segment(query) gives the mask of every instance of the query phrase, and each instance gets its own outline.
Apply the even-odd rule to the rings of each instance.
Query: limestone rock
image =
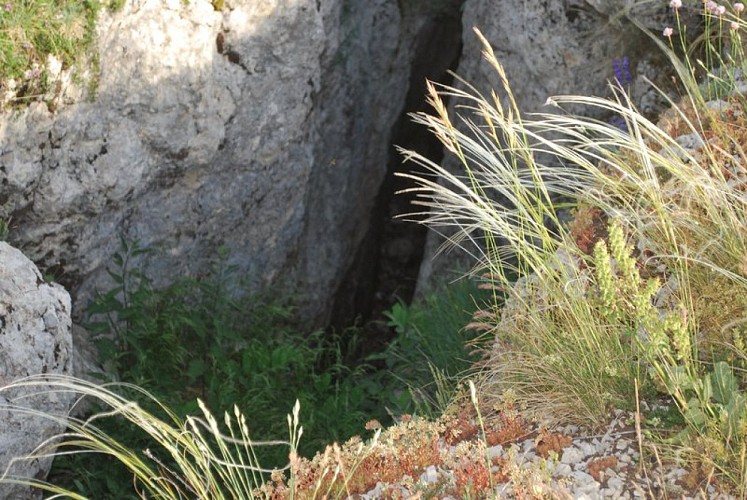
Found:
[[[325,322],[336,289],[366,230],[370,211],[386,169],[390,129],[397,118],[406,94],[413,35],[419,21],[405,19],[397,0],[226,0],[219,12],[208,1],[128,0],[120,13],[103,12],[98,22],[99,71],[95,96],[67,100],[53,111],[41,102],[0,118],[0,217],[12,216],[14,227],[10,238],[43,267],[52,267],[73,296],[77,314],[84,310],[95,290],[109,286],[105,270],[118,246],[118,235],[163,250],[149,262],[157,284],[165,284],[180,275],[206,273],[219,245],[231,250],[230,263],[258,289],[279,285],[305,300],[300,316],[315,323]]]
[[[29,397],[27,391],[2,389],[10,383],[28,375],[49,374],[72,375],[71,301],[67,292],[59,285],[45,283],[35,265],[18,250],[0,241],[0,477],[5,472],[13,458],[30,454],[38,444],[64,430],[50,420],[12,411],[9,406],[20,406],[59,416],[65,415],[73,402],[69,395],[53,394]],[[50,459],[15,462],[8,474],[28,478],[45,478],[51,463]],[[0,498],[36,498],[37,494],[19,486],[0,484]]]

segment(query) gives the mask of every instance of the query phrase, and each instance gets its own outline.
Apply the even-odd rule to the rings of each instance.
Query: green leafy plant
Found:
[[[90,49],[94,43],[96,18],[103,8],[115,11],[122,9],[126,0],[10,0],[0,2],[0,89],[12,95],[10,105],[23,105],[48,95],[54,84],[49,77],[46,58],[53,56],[60,61],[64,70],[80,62],[91,65],[95,71],[88,83],[90,98],[95,97],[98,78],[96,74],[99,66],[98,54]],[[181,0],[185,6],[190,0]]]
[[[7,241],[9,236],[11,223],[11,219],[0,218],[0,241]]]
[[[333,440],[341,442],[360,432],[366,420],[390,421],[386,408],[398,414],[415,408],[408,385],[420,396],[433,393],[433,373],[443,375],[442,388],[452,383],[445,374],[453,375],[468,367],[475,356],[464,350],[464,342],[475,336],[460,337],[458,333],[475,308],[475,287],[460,287],[429,298],[420,305],[411,308],[400,305],[393,314],[402,314],[397,340],[384,353],[361,360],[357,349],[359,331],[352,328],[339,333],[300,332],[291,324],[292,308],[256,295],[247,294],[228,261],[230,257],[225,250],[219,250],[210,274],[199,279],[185,278],[158,289],[147,275],[147,263],[153,252],[135,241],[121,240],[109,271],[114,287],[100,294],[89,308],[92,317],[88,325],[99,346],[102,360],[124,385],[120,390],[122,396],[156,414],[160,405],[168,406],[179,419],[200,411],[195,399],[203,400],[206,408],[230,408],[235,405],[252,421],[252,433],[273,440],[280,439],[287,431],[280,411],[294,398],[309,409],[304,421],[305,439],[298,447],[298,453],[309,456]],[[54,481],[93,497],[131,498],[131,472],[116,459],[81,454],[59,456],[51,475]],[[131,451],[152,447],[152,437],[136,427],[123,427],[117,422],[102,418],[98,425],[101,432],[116,439]],[[283,449],[260,447],[253,453],[266,468],[279,467],[288,459]],[[154,398],[145,398],[134,386],[145,387]],[[387,370],[374,371],[370,364],[383,362]],[[431,317],[425,311],[437,307],[440,315]],[[440,402],[445,406],[446,394]]]
[[[119,380],[144,387],[160,401],[169,406],[180,418],[198,411],[196,399],[203,400],[207,408],[230,408],[235,405],[252,420],[253,432],[270,439],[278,439],[287,432],[281,412],[289,400],[297,399],[311,409],[305,421],[306,437],[298,452],[309,455],[333,440],[344,440],[360,431],[368,418],[386,418],[386,412],[376,403],[381,386],[367,379],[369,366],[356,359],[348,359],[345,350],[353,346],[352,334],[328,335],[323,332],[298,332],[291,323],[292,308],[243,292],[234,269],[227,265],[228,252],[219,250],[211,275],[200,279],[184,278],[164,288],[156,288],[138,262],[145,260],[151,251],[134,242],[123,241],[113,260],[115,267],[108,272],[116,286],[99,296],[89,308],[92,318],[89,326],[99,345],[102,359]],[[87,470],[88,478],[74,477],[80,487],[93,496],[113,498],[127,491],[127,472],[112,461],[109,468],[97,466],[86,456],[76,456],[73,463],[55,462],[60,478],[71,478],[74,470]],[[145,449],[150,438],[137,429],[108,427],[102,425],[106,432],[115,435],[133,449]],[[268,467],[280,466],[287,458],[286,452],[274,448],[256,450],[258,458]],[[146,408],[152,402],[140,401],[140,393],[125,393]]]
[[[489,291],[479,289],[470,279],[442,286],[426,297],[409,306],[400,302],[384,313],[389,320],[388,325],[396,330],[397,335],[382,353],[373,356],[372,360],[384,360],[388,373],[394,376],[396,384],[389,391],[395,396],[399,390],[400,396],[389,404],[396,414],[407,413],[417,410],[421,413],[434,417],[441,413],[453,398],[458,380],[478,359],[478,347],[484,338],[482,331],[465,328],[474,314],[492,295]],[[403,386],[410,389],[406,392],[400,391]]]
[[[248,430],[242,430],[240,445],[249,459],[227,456],[226,461],[249,460],[241,466],[251,471],[253,488],[268,478],[269,471],[287,464],[287,447],[281,446],[281,418],[275,408],[291,393],[314,409],[304,421],[310,443],[305,445],[295,440],[293,449],[308,456],[332,440],[342,440],[361,431],[365,420],[378,418],[386,422],[386,414],[375,412],[376,397],[390,398],[374,391],[399,389],[400,393],[407,393],[403,381],[349,368],[342,345],[354,351],[355,332],[346,332],[327,340],[318,332],[300,337],[283,324],[289,313],[288,308],[259,304],[256,296],[246,301],[231,295],[233,270],[225,264],[229,254],[220,251],[211,275],[201,280],[187,279],[157,290],[139,263],[152,252],[124,239],[109,274],[116,286],[99,296],[91,310],[97,319],[89,324],[101,343],[103,357],[122,382],[100,387],[78,381],[58,381],[61,390],[83,384],[80,391],[99,401],[101,411],[85,421],[73,420],[61,446],[43,449],[58,456],[49,483],[33,482],[38,486],[54,492],[75,491],[74,498],[132,498],[140,491],[154,492],[163,485],[151,485],[157,475],[192,490],[191,482],[179,478],[197,456],[175,452],[185,441],[173,443],[168,440],[181,433],[193,414],[203,412],[207,424],[213,425],[206,408],[236,402],[234,413],[243,408],[251,418],[252,434],[270,438],[276,446],[268,448],[248,438]],[[412,339],[399,346],[404,348],[392,365],[402,369],[411,362],[416,364],[428,345],[416,345]],[[417,307],[400,332],[422,340],[419,328],[427,323],[423,305]],[[452,302],[451,320],[454,330],[470,316],[471,294],[464,293],[458,307]],[[232,482],[217,483],[222,495],[236,495]],[[220,439],[207,436],[217,452],[225,453]],[[177,489],[159,494],[172,499],[180,494]],[[441,306],[451,303],[445,294],[440,297]],[[120,414],[136,425],[122,425]],[[442,335],[456,333],[442,325]],[[131,382],[148,388],[148,393]],[[86,451],[103,452],[94,456]],[[132,490],[134,474],[136,490]]]

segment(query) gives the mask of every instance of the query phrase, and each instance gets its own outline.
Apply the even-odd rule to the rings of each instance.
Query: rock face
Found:
[[[258,289],[279,289],[301,299],[299,318],[312,325],[326,324],[342,281],[364,239],[390,154],[391,133],[405,102],[419,37],[444,9],[458,9],[462,0],[226,0],[218,12],[208,0],[128,0],[121,12],[103,13],[98,23],[98,65],[91,64],[88,79],[96,89],[90,96],[67,75],[50,98],[0,117],[0,218],[12,217],[11,241],[68,288],[74,299],[76,319],[80,319],[95,290],[109,287],[107,268],[122,236],[161,250],[151,256],[149,270],[159,285],[183,275],[200,275],[208,270],[219,246],[228,247],[231,264]],[[620,42],[630,25],[616,22],[612,6],[629,3],[569,0],[535,2],[468,0],[464,7],[464,52],[458,73],[483,88],[496,83],[490,71],[479,63],[479,49],[471,28],[476,24],[493,40],[525,110],[535,109],[548,95],[561,92],[604,93],[613,57],[628,55],[634,65],[649,47]],[[420,277],[427,282],[427,264]]]
[[[54,415],[65,415],[72,404],[72,397],[56,394],[39,397],[22,397],[25,393],[18,390],[2,390],[5,386],[21,377],[40,374],[55,374],[72,375],[71,301],[67,292],[59,285],[45,283],[35,265],[18,250],[0,241],[0,477],[6,472],[12,458],[29,454],[43,441],[62,431],[61,427],[48,420],[9,410],[8,405],[30,408]],[[8,470],[9,474],[26,478],[45,478],[52,459],[35,459],[31,461],[17,462]],[[37,497],[27,488],[0,483],[0,498],[24,499]]]
[[[665,66],[662,51],[625,16],[634,18],[657,34],[667,22],[672,23],[673,17],[666,3],[641,3],[633,8],[634,2],[627,0],[547,0],[538,2],[466,0],[462,17],[464,46],[457,74],[488,97],[494,88],[502,98],[504,106],[508,106],[500,81],[493,68],[482,60],[482,47],[472,28],[477,27],[490,42],[499,61],[504,66],[518,104],[524,113],[551,110],[543,106],[549,96],[565,94],[611,96],[608,84],[615,79],[614,60],[628,58],[632,81],[626,85],[643,114],[653,115],[660,111],[665,100],[642,79],[643,75],[656,82]],[[451,279],[460,276],[475,264],[470,258],[457,251],[434,258],[444,238],[430,231],[418,279],[418,294],[422,294],[446,278]],[[446,158],[446,165],[456,169],[455,163]],[[456,102],[449,105],[453,116]]]
[[[369,213],[386,169],[390,130],[399,113],[406,93],[412,46],[423,16],[393,0],[227,0],[220,12],[204,0],[184,4],[181,0],[130,0],[119,13],[103,13],[98,26],[100,64],[95,99],[84,99],[76,88],[63,89],[62,105],[52,108],[41,101],[0,121],[0,172],[2,216],[13,216],[11,239],[44,268],[49,268],[72,293],[78,315],[96,288],[107,286],[105,269],[118,246],[118,234],[164,250],[149,263],[157,281],[164,283],[179,275],[205,273],[219,245],[231,250],[231,263],[259,289],[277,285],[307,300],[301,315],[315,323],[324,322],[338,284],[366,229]]]

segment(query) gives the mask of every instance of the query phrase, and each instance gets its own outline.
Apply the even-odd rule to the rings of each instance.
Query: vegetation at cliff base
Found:
[[[465,342],[476,339],[477,332],[460,333],[485,294],[465,282],[426,299],[422,304],[410,307],[400,303],[389,313],[390,323],[399,332],[394,342],[381,352],[369,353],[360,351],[361,329],[353,326],[341,332],[302,331],[293,322],[293,309],[276,293],[274,298],[248,294],[234,268],[228,265],[229,254],[220,249],[210,274],[199,279],[183,278],[162,289],[154,286],[143,263],[153,251],[123,239],[108,271],[115,286],[101,293],[89,308],[91,319],[87,326],[99,345],[102,361],[118,382],[144,388],[147,394],[130,386],[118,386],[118,394],[136,402],[154,418],[179,419],[205,411],[238,408],[248,421],[251,436],[262,436],[262,440],[281,441],[287,437],[287,402],[297,400],[304,409],[304,438],[295,446],[300,456],[311,457],[332,441],[342,442],[364,431],[367,420],[391,423],[391,416],[416,411],[435,414],[449,402],[455,390],[452,378],[469,367],[478,358],[465,348]],[[131,498],[131,476],[117,461],[86,454],[72,454],[58,459],[52,472],[55,481],[93,498]],[[156,449],[158,442],[137,426],[122,427],[119,418],[98,419],[98,428],[132,450]],[[266,469],[281,468],[287,461],[288,448],[280,446],[256,447],[252,457]],[[440,311],[437,317],[430,314],[433,307]],[[441,374],[435,385],[432,373]],[[205,407],[198,407],[197,397]]]

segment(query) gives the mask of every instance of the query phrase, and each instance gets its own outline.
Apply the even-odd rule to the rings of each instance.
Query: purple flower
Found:
[[[8,2],[6,2],[4,7],[6,12],[10,12],[12,9],[11,4]]]
[[[613,60],[613,66],[615,78],[619,86],[622,87],[628,84],[632,83],[632,76],[630,72],[629,62],[629,58],[625,55],[621,60],[617,59],[617,58]]]
[[[627,124],[626,123],[623,118],[618,116],[610,120],[609,121],[608,123],[624,132],[628,132]]]

